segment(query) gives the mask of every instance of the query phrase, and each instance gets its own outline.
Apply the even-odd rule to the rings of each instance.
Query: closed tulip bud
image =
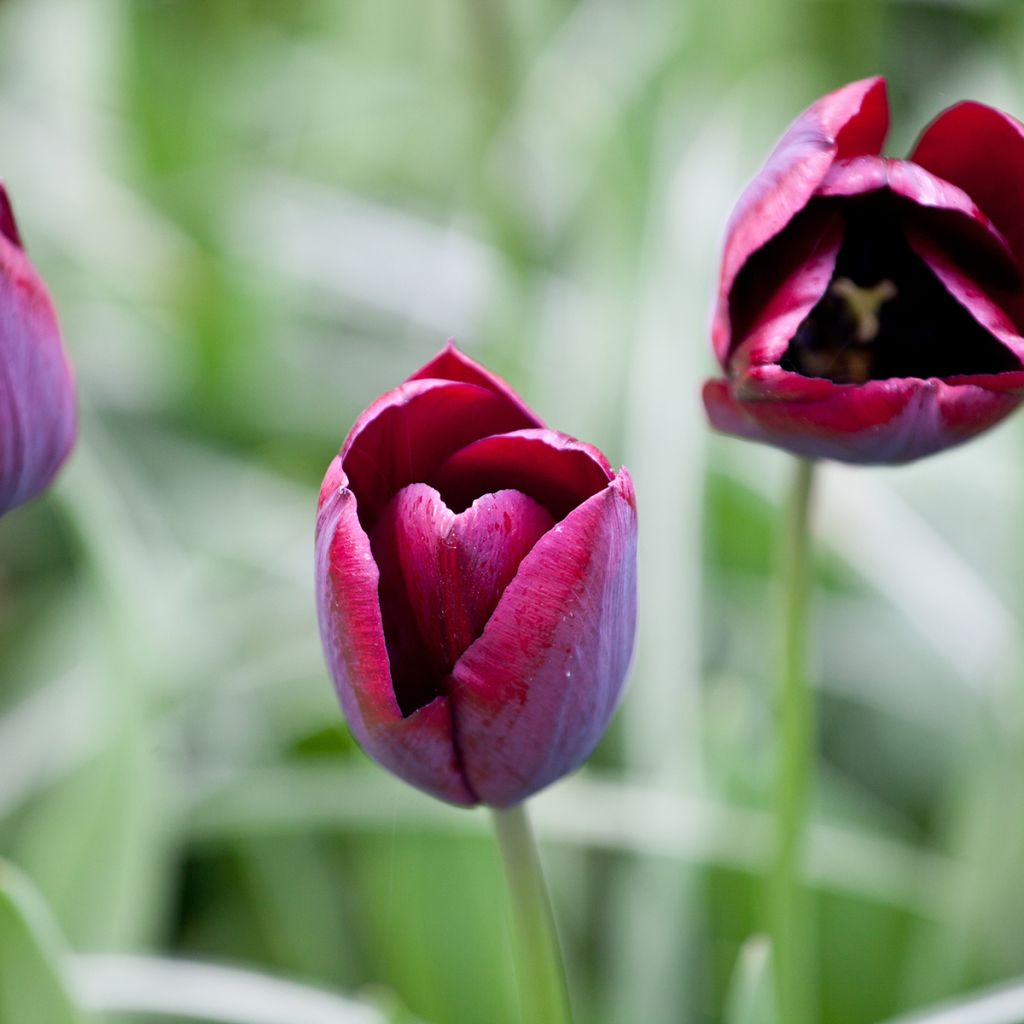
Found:
[[[704,398],[711,425],[722,431],[773,444],[800,455],[864,463],[903,463],[955,445],[994,425],[1019,405],[1024,389],[1024,127],[1012,117],[977,103],[962,103],[941,114],[924,132],[908,160],[880,156],[889,124],[884,79],[855,82],[817,101],[794,122],[738,203],[727,230],[713,330],[714,349],[725,376],[705,385]]]
[[[0,184],[0,515],[36,496],[49,485],[74,443],[76,424],[75,394],[72,370],[64,352],[55,315],[45,286],[25,255],[6,191]]]
[[[359,418],[323,480],[316,531],[316,584],[320,627],[327,662],[351,729],[367,753],[397,775],[430,794],[456,804],[512,805],[579,766],[596,746],[619,700],[633,647],[636,613],[636,503],[628,471],[614,472],[599,450],[545,427],[507,385],[449,345],[428,365],[374,402]]]

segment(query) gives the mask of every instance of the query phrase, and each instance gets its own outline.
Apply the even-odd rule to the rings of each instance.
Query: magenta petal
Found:
[[[862,464],[892,464],[906,462],[951,447],[993,426],[1018,406],[1020,399],[982,386],[912,378],[871,381],[864,385],[838,385],[822,379],[807,378],[769,366],[761,369],[761,398],[739,399],[724,381],[709,381],[704,388],[704,403],[711,425],[718,431],[772,444],[802,456],[821,457]],[[807,397],[793,397],[803,388]]]
[[[443,539],[438,575],[444,591],[443,607],[449,610],[461,605],[463,622],[457,631],[472,642],[481,634],[506,588],[516,574],[522,561],[539,540],[555,523],[548,511],[530,497],[516,490],[507,489],[478,497],[469,508],[454,517],[449,533]],[[457,652],[453,663],[469,644],[450,645]]]
[[[0,181],[0,232],[10,241],[19,248],[23,247],[11,204],[4,185]]]
[[[632,651],[636,617],[635,547],[636,543],[635,500],[627,471],[621,470],[612,483],[577,508],[536,543],[502,596],[481,637],[465,652],[452,673],[452,694],[464,772],[481,801],[500,807],[516,803],[568,772],[575,770],[593,750],[618,702]]]
[[[731,377],[741,381],[751,367],[777,363],[783,356],[798,327],[819,301],[829,287],[842,241],[843,222],[841,217],[834,213],[819,221],[813,233],[794,233],[790,252],[798,258],[788,276],[778,282],[772,295],[761,300],[756,320],[733,354],[729,366]]]
[[[390,684],[403,715],[408,715],[446,693],[441,683],[450,666],[446,661],[442,613],[438,606],[436,543],[442,528],[432,521],[432,513],[445,517],[445,525],[450,525],[451,515],[433,490],[422,485],[411,485],[402,489],[383,510],[370,532],[371,551],[379,572],[378,594],[390,672]],[[418,492],[425,492],[424,508],[411,500]],[[410,512],[419,513],[415,520]]]
[[[477,802],[460,771],[454,743],[450,702],[443,696],[403,718],[392,686],[378,598],[378,570],[373,560],[369,540],[358,520],[355,495],[344,487],[326,494],[318,514],[316,534],[316,586],[318,615],[326,660],[349,726],[366,752],[381,764],[416,787],[454,804],[469,805]]]
[[[978,223],[1002,242],[1002,237],[990,220],[965,191],[912,162],[867,155],[835,162],[818,187],[817,195],[826,197],[858,195],[885,188],[921,206],[941,208],[958,212]]]
[[[401,385],[374,402],[358,419],[341,450],[342,465],[352,490],[358,495],[360,520],[368,527],[394,494],[404,485],[429,478],[440,463],[452,452],[485,436],[531,426],[536,422],[504,394],[472,383],[435,379],[419,379]]]
[[[501,595],[527,553],[554,522],[547,510],[519,491],[504,490],[478,498],[471,507],[457,515],[448,509],[436,490],[422,483],[403,487],[380,516],[372,535],[372,550],[381,575],[380,596],[394,691],[401,707],[407,711],[427,703],[445,690],[443,681],[465,649],[481,634]]]
[[[845,221],[836,208],[818,204],[798,214],[785,231],[770,242],[752,258],[735,284],[730,299],[732,339],[728,362],[722,367],[733,375],[742,373],[747,364],[780,359],[797,326],[826,291],[833,272],[845,229]]]
[[[728,225],[713,330],[715,356],[724,364],[730,348],[729,296],[734,282],[750,256],[778,234],[808,202],[835,160],[880,152],[888,127],[888,110],[884,78],[872,78],[850,84],[818,100],[792,123],[762,169],[740,197]]]
[[[702,389],[702,398],[709,423],[714,430],[732,436],[758,441],[769,441],[753,417],[746,412],[744,404],[734,396],[727,380],[721,379],[706,380]]]
[[[548,509],[559,520],[592,495],[606,487],[613,474],[607,461],[597,449],[566,435],[550,430],[522,430],[484,438],[457,451],[439,467],[430,479],[452,508],[465,508],[479,495],[503,488],[513,488],[529,495]]]
[[[977,322],[1002,343],[1021,360],[1024,368],[1024,341],[1010,317],[987,293],[978,283],[973,280],[921,231],[908,230],[906,234],[908,243],[921,259],[925,262],[954,299],[968,310]]]
[[[503,397],[517,408],[531,427],[544,427],[543,423],[506,382],[461,352],[451,339],[442,351],[423,367],[408,378],[409,381],[433,378],[475,384]]]
[[[17,233],[11,218],[0,238],[0,514],[32,498],[42,491],[51,481],[73,446],[76,432],[76,405],[73,373],[61,343],[58,325],[46,288],[16,242]],[[0,207],[0,222],[10,215],[5,196]]]
[[[965,191],[996,225],[1005,237],[1020,263],[1024,266],[1024,191],[1020,188],[1024,177],[1024,125],[1005,113],[976,102],[963,102],[945,111],[925,129],[911,156],[911,160]]]
[[[816,193],[820,197],[851,197],[883,189],[910,201],[921,214],[931,219],[922,221],[943,234],[947,242],[966,256],[963,242],[993,261],[1004,279],[1020,282],[1021,267],[1007,240],[981,208],[960,188],[909,161],[886,159],[875,156],[863,156],[849,160],[837,161],[825,176]]]

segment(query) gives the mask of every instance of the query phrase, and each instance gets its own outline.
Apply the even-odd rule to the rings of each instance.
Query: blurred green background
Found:
[[[318,480],[360,408],[427,360],[449,335],[514,384],[551,424],[592,441],[634,471],[641,504],[641,634],[629,695],[591,766],[538,799],[534,808],[581,1024],[718,1023],[743,941],[764,927],[756,887],[769,847],[775,524],[788,466],[779,453],[707,434],[697,393],[711,367],[706,328],[723,226],[733,201],[790,119],[814,98],[850,79],[882,71],[890,77],[896,156],[938,110],[966,96],[1024,115],[1024,4],[1008,0],[6,0],[0,3],[0,162],[28,248],[54,294],[81,386],[81,442],[52,494],[0,522],[0,854],[22,869],[75,954],[141,953],[226,964],[348,994],[376,1018],[451,1024],[510,1024],[518,1020],[504,888],[485,813],[455,812],[397,784],[357,751],[343,724],[321,658],[312,600],[312,532]],[[970,446],[897,471],[825,469],[817,512],[820,553],[814,632],[821,740],[809,865],[819,926],[819,991],[825,1024],[864,1024],[1024,973],[1024,544],[1024,420],[1019,418]],[[70,960],[83,1001],[123,1006],[215,991],[217,978],[172,985],[140,974],[144,960]],[[270,1000],[250,974],[223,1020],[262,1021]],[[63,1024],[62,1010],[8,1011],[3,1024]],[[347,1020],[296,1013],[290,1024]]]

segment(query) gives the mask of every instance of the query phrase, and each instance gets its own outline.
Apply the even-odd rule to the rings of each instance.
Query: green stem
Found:
[[[525,807],[519,805],[509,808],[492,810],[495,828],[503,860],[513,914],[518,985],[520,993],[521,1019],[530,1024],[571,1024],[572,1019],[562,958],[536,846]]]
[[[808,893],[802,879],[809,797],[814,747],[813,706],[806,676],[807,618],[812,563],[809,524],[809,511],[814,465],[809,459],[798,460],[787,511],[780,574],[782,586],[782,639],[777,696],[777,757],[775,791],[777,846],[769,887],[769,904],[781,1019],[788,1024],[815,1024],[814,941]]]

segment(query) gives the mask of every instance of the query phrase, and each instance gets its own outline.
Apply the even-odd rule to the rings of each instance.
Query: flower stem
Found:
[[[492,810],[495,829],[503,860],[513,914],[518,985],[520,993],[521,1019],[530,1024],[571,1024],[572,1019],[564,969],[546,887],[535,842],[525,807],[517,805],[509,808]]]
[[[780,574],[782,589],[782,634],[776,707],[777,711],[775,801],[777,844],[773,867],[768,886],[768,901],[781,1019],[788,1024],[815,1024],[814,941],[808,894],[801,878],[814,747],[813,707],[806,676],[807,616],[812,564],[809,519],[814,463],[806,458],[798,460],[787,511]]]

